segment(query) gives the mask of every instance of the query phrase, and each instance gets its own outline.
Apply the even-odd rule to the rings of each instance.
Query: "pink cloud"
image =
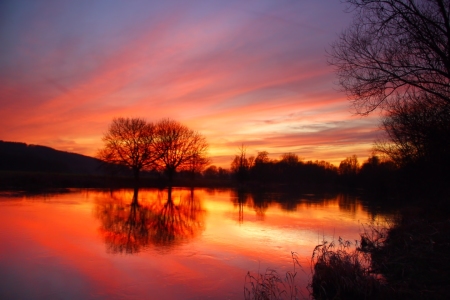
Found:
[[[152,121],[165,117],[175,118],[207,136],[214,163],[225,166],[224,155],[234,156],[236,145],[244,143],[258,150],[267,150],[275,155],[284,151],[294,151],[305,157],[336,160],[352,154],[369,152],[376,125],[375,118],[360,120],[351,116],[349,104],[343,95],[336,92],[333,82],[333,70],[327,66],[324,50],[333,39],[335,31],[347,21],[335,9],[344,9],[338,5],[302,4],[273,6],[265,4],[232,2],[216,7],[212,5],[205,6],[195,3],[177,8],[163,5],[112,7],[102,12],[99,7],[79,5],[39,6],[32,12],[27,26],[15,27],[12,22],[7,29],[21,33],[6,41],[11,53],[3,60],[6,68],[0,71],[0,117],[1,139],[27,142],[93,155],[101,145],[101,136],[114,116],[144,117]],[[306,11],[324,14],[312,17]],[[83,12],[86,19],[76,18]]]

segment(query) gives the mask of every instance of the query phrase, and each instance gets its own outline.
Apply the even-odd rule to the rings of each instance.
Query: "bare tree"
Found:
[[[270,162],[269,153],[266,151],[260,151],[259,153],[258,151],[257,157],[255,159],[254,163],[257,164],[265,164]]]
[[[439,103],[436,101],[427,101],[423,99],[416,99],[416,101],[402,102],[393,103],[388,110],[388,115],[382,119],[382,127],[386,134],[386,138],[378,141],[375,146],[376,150],[388,156],[399,165],[403,166],[413,163],[421,162],[425,163],[436,162],[441,165],[449,161],[450,151],[450,142],[448,137],[450,136],[450,106],[443,102]]]
[[[337,41],[332,45],[329,62],[336,67],[340,85],[352,101],[358,114],[367,114],[379,107],[384,108],[389,107],[393,101],[408,101],[412,99],[425,97],[437,99],[450,105],[450,0],[346,0],[354,14],[353,22],[347,30],[342,33]]]
[[[246,153],[246,149],[244,145],[242,144],[240,148],[238,149],[238,153],[234,158],[231,164],[231,171],[239,182],[243,182],[249,179],[249,175],[251,167],[253,166],[254,158],[253,156],[249,157],[247,157]]]
[[[281,156],[281,158],[280,163],[293,167],[297,166],[301,161],[296,153],[286,153]]]
[[[157,160],[155,162],[159,169],[163,170],[167,175],[170,181],[172,181],[173,177],[178,169],[191,170],[199,170],[209,163],[207,156],[208,144],[203,136],[197,132],[190,129],[184,125],[176,121],[168,119],[163,119],[156,124],[156,140],[154,144],[155,150],[158,156]]]
[[[349,176],[355,176],[357,173],[359,169],[359,163],[356,155],[351,155],[353,156],[348,157],[342,161],[341,162],[339,166],[339,173],[340,175]]]
[[[193,179],[197,174],[201,174],[205,167],[210,164],[210,160],[208,157],[200,155],[195,151],[193,151],[194,153],[186,164],[185,168],[191,175]]]
[[[154,150],[155,128],[153,124],[147,122],[143,119],[139,118],[114,118],[103,138],[104,146],[97,154],[98,158],[108,163],[126,166],[132,170],[136,181],[138,180],[140,171],[144,169],[151,168],[157,158],[157,154]]]

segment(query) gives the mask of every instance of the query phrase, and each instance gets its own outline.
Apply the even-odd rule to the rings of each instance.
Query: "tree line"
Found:
[[[210,161],[207,155],[208,144],[203,136],[175,120],[165,119],[152,123],[139,118],[114,118],[103,138],[104,146],[98,153],[97,157],[101,158],[109,168],[121,167],[131,170],[137,183],[142,171],[156,172],[160,175],[164,173],[170,184],[176,174],[186,177],[200,177],[217,183],[234,181],[238,184],[255,184],[259,186],[288,185],[292,186],[328,188],[337,186],[354,188],[359,187],[378,192],[384,192],[395,189],[399,186],[404,186],[417,181],[424,175],[425,169],[433,169],[433,156],[440,151],[448,151],[448,147],[431,146],[427,139],[433,140],[433,143],[448,143],[447,139],[439,139],[440,131],[434,130],[427,134],[418,135],[422,140],[417,138],[405,145],[391,137],[389,142],[375,144],[373,155],[361,164],[355,154],[346,158],[337,167],[327,161],[305,161],[294,153],[285,153],[278,159],[271,159],[267,151],[257,152],[256,156],[249,155],[243,144],[231,162],[230,168],[222,168],[214,165],[208,166]],[[415,122],[406,122],[411,119],[390,115],[383,120],[388,134],[405,136],[405,130],[398,129],[410,126]],[[435,123],[424,122],[435,129],[447,130],[447,126],[434,127]],[[441,162],[445,160],[438,156]]]
[[[268,151],[261,151],[257,153],[256,157],[252,156],[248,156],[246,149],[243,145],[239,150],[239,153],[234,158],[231,164],[230,170],[233,178],[240,182],[244,182],[253,181],[262,184],[280,183],[289,184],[311,184],[330,183],[334,181],[337,174],[337,170],[335,166],[325,161],[305,162],[299,158],[297,154],[291,153],[283,154],[279,160],[270,159]]]
[[[323,189],[340,186],[340,187],[351,188],[363,187],[378,192],[392,190],[399,180],[401,167],[388,157],[378,155],[374,153],[365,161],[360,163],[356,155],[350,156],[341,161],[338,167],[326,161],[306,161],[302,159],[295,153],[286,153],[281,155],[280,159],[271,159],[267,151],[258,151],[256,156],[248,155],[246,147],[242,146],[231,162],[230,169],[217,168],[216,166],[210,166],[203,171],[203,176],[207,178],[231,178],[236,182],[242,184],[256,184],[260,187],[264,186],[279,185],[286,185],[304,187],[319,187]]]

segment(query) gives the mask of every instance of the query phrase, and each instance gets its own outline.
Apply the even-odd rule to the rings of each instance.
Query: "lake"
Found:
[[[297,269],[297,285],[304,296],[308,296],[307,285],[311,275],[310,260],[314,247],[323,240],[335,241],[340,237],[352,241],[358,240],[364,225],[371,223],[384,223],[393,216],[368,205],[358,197],[342,194],[246,193],[228,189],[194,189],[175,188],[171,190],[141,189],[136,193],[131,189],[116,190],[76,189],[58,193],[32,195],[14,192],[0,192],[0,299],[243,299],[245,279],[247,271],[264,273],[267,268],[274,269],[284,277],[285,272],[293,270],[291,252],[296,252],[303,270]]]

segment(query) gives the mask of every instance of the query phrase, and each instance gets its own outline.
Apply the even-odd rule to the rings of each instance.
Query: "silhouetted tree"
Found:
[[[387,1],[373,0],[346,0],[355,16],[353,22],[332,46],[330,53],[330,63],[336,67],[340,85],[352,100],[357,112],[361,114],[366,114],[381,106],[389,108],[393,101],[407,102],[418,97],[433,97],[448,104],[450,101],[450,0],[391,0]]]
[[[228,169],[223,169],[225,168],[214,166],[216,165],[211,165],[203,171],[203,176],[206,178],[211,179],[215,179],[226,180],[230,179],[230,173]]]
[[[358,175],[361,179],[361,183],[364,188],[372,192],[379,194],[385,194],[391,190],[392,190],[396,183],[395,173],[397,169],[393,161],[385,158],[381,158],[374,154],[363,163],[361,167]]]
[[[301,182],[304,184],[315,185],[320,184],[322,188],[324,184],[328,184],[329,187],[334,184],[336,180],[338,174],[338,170],[335,166],[328,162],[324,161],[309,161],[301,165],[302,172]]]
[[[356,155],[351,155],[353,156],[348,157],[342,161],[341,162],[339,166],[339,174],[342,175],[356,175],[358,171],[359,165],[359,163]]]
[[[253,165],[254,157],[247,157],[246,154],[246,148],[242,144],[241,146],[238,150],[238,154],[236,155],[231,164],[231,171],[237,181],[242,182],[246,181],[249,179],[250,169]]]
[[[270,154],[266,151],[262,151],[257,153],[257,155],[254,161],[254,163],[251,169],[251,178],[264,184],[274,180],[273,167],[274,165],[268,155]]]
[[[231,176],[230,173],[229,169],[224,169],[226,168],[219,167],[218,170],[218,175],[220,179],[230,179]]]
[[[186,166],[186,171],[190,173],[191,177],[192,178],[193,178],[197,175],[201,175],[202,172],[206,166],[210,163],[210,159],[208,157],[204,156],[200,156],[199,154],[195,153],[187,163]]]
[[[270,162],[270,158],[268,157],[269,153],[266,151],[260,151],[262,152],[258,152],[257,156],[254,161],[255,165],[258,164],[265,164]]]
[[[213,165],[210,166],[204,170],[203,175],[206,178],[215,179],[219,177],[219,172],[217,166]]]
[[[295,153],[286,153],[281,156],[281,160],[277,164],[279,171],[279,177],[283,178],[284,182],[288,182],[292,184],[295,183],[300,183],[302,175],[302,163],[299,158]]]
[[[341,162],[339,166],[339,173],[341,180],[341,182],[345,185],[350,186],[354,186],[356,185],[356,181],[357,175],[359,168],[359,163],[356,155],[351,155],[353,156],[348,157],[342,161]]]
[[[416,101],[407,103],[399,102],[391,106],[389,113],[382,121],[382,126],[385,131],[387,136],[385,141],[381,140],[376,145],[376,150],[387,155],[400,166],[404,166],[413,163],[433,163],[445,164],[449,162],[450,152],[450,106],[443,102],[433,101],[429,101],[426,99],[416,99]]]
[[[155,162],[159,169],[163,170],[168,177],[169,181],[172,181],[173,177],[178,169],[197,171],[201,170],[209,161],[207,158],[207,153],[208,145],[205,138],[200,134],[190,129],[184,125],[176,121],[168,119],[163,119],[156,124],[156,141],[154,144],[155,151],[157,154],[157,158]]]
[[[104,147],[98,151],[97,157],[102,160],[108,163],[125,166],[132,170],[135,180],[138,181],[140,170],[150,168],[157,159],[159,154],[154,151],[155,129],[154,125],[145,121],[144,119],[136,118],[114,118],[103,138]]]
[[[338,173],[336,167],[329,163],[323,161],[319,162],[314,162],[310,161],[306,163],[301,160],[296,153],[286,153],[281,156],[280,160],[270,160],[268,151],[259,151],[255,159],[254,157],[247,158],[246,148],[242,146],[239,150],[239,154],[235,156],[231,164],[231,171],[235,179],[239,181],[244,181],[251,180],[252,182],[262,184],[259,186],[265,186],[268,184],[286,184],[303,186],[305,188],[319,185],[327,184],[329,188],[335,183]]]
[[[404,185],[421,189],[426,188],[422,191],[428,193],[431,186],[434,191],[438,187],[443,187],[447,186],[447,180],[445,180],[450,164],[450,105],[442,101],[440,103],[435,99],[431,100],[420,98],[415,101],[411,101],[407,103],[401,102],[395,104],[389,110],[389,114],[382,120],[382,126],[386,133],[384,140],[379,140],[375,145],[375,150],[384,154],[391,158],[396,164],[402,168],[401,172]]]
[[[299,156],[294,153],[284,153],[281,158],[280,163],[286,164],[286,165],[295,167],[300,161]]]

